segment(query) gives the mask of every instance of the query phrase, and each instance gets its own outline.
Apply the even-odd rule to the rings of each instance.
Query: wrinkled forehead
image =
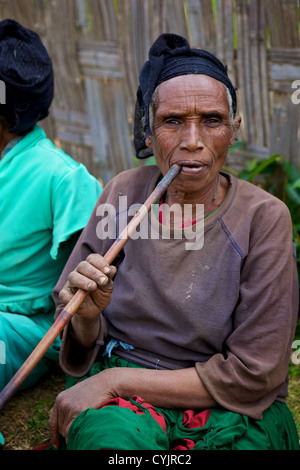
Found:
[[[165,93],[167,90],[171,90],[172,92],[177,94],[181,92],[194,94],[195,93],[202,94],[209,93],[217,97],[225,93],[226,88],[224,84],[216,79],[204,74],[186,74],[171,78],[161,83],[157,86],[156,90],[159,90],[161,95]]]
[[[200,102],[210,106],[214,106],[218,104],[223,107],[225,106],[228,111],[230,107],[228,99],[228,94],[226,91],[226,86],[221,82],[209,76],[202,74],[192,74],[190,75],[183,75],[172,78],[161,83],[156,89],[153,95],[152,104],[157,109],[158,104],[171,107],[178,102],[187,101],[191,101],[195,103]]]

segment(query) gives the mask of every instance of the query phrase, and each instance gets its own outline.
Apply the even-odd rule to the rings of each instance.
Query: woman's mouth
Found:
[[[181,161],[183,162],[177,162],[181,167],[181,173],[190,175],[194,174],[193,175],[201,174],[204,170],[208,166],[203,163],[199,162],[185,161]]]

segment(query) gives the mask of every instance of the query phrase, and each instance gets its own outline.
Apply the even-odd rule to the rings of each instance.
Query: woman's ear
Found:
[[[233,126],[233,133],[230,141],[229,148],[230,148],[234,145],[237,133],[240,128],[241,123],[242,119],[239,115],[238,117],[235,118]]]
[[[152,141],[151,136],[147,136],[145,140],[146,145],[148,148],[152,148]]]

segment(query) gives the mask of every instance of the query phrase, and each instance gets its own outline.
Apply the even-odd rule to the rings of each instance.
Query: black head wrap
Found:
[[[49,108],[52,102],[54,94],[54,80],[52,64],[51,60],[38,35],[34,32],[25,28],[17,22],[10,19],[0,21],[0,79],[5,83],[6,95],[6,104],[1,104],[0,109],[0,115],[4,116],[12,125],[9,132],[18,133],[23,133],[29,130],[39,121],[47,117]]]
[[[153,93],[157,86],[161,83],[167,80],[180,75],[195,74],[202,74],[207,75],[223,83],[229,90],[232,98],[233,110],[235,116],[237,106],[235,89],[227,74],[227,69],[214,55],[207,51],[198,49],[191,49],[187,40],[184,38],[175,34],[161,34],[153,44],[149,51],[149,59],[142,68],[140,73],[135,112],[134,131],[134,141],[137,158],[146,158],[153,155],[152,149],[147,148],[145,141],[146,137],[151,134],[149,119],[149,107]]]

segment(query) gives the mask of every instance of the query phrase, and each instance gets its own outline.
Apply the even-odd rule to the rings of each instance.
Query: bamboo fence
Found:
[[[300,9],[297,0],[0,0],[0,19],[13,18],[40,35],[52,58],[55,72],[55,96],[50,115],[42,124],[49,136],[76,160],[84,163],[90,171],[105,184],[116,174],[136,165],[132,140],[134,104],[140,68],[147,59],[148,49],[161,32],[172,32],[185,36],[193,46],[209,50],[217,55],[227,66],[232,80],[237,87],[239,113],[244,120],[239,136],[244,145],[228,156],[228,164],[238,169],[244,166],[246,161],[254,157],[265,157],[279,153],[300,167],[300,106],[292,102],[293,83],[298,80],[300,89],[300,40],[299,31]]]

